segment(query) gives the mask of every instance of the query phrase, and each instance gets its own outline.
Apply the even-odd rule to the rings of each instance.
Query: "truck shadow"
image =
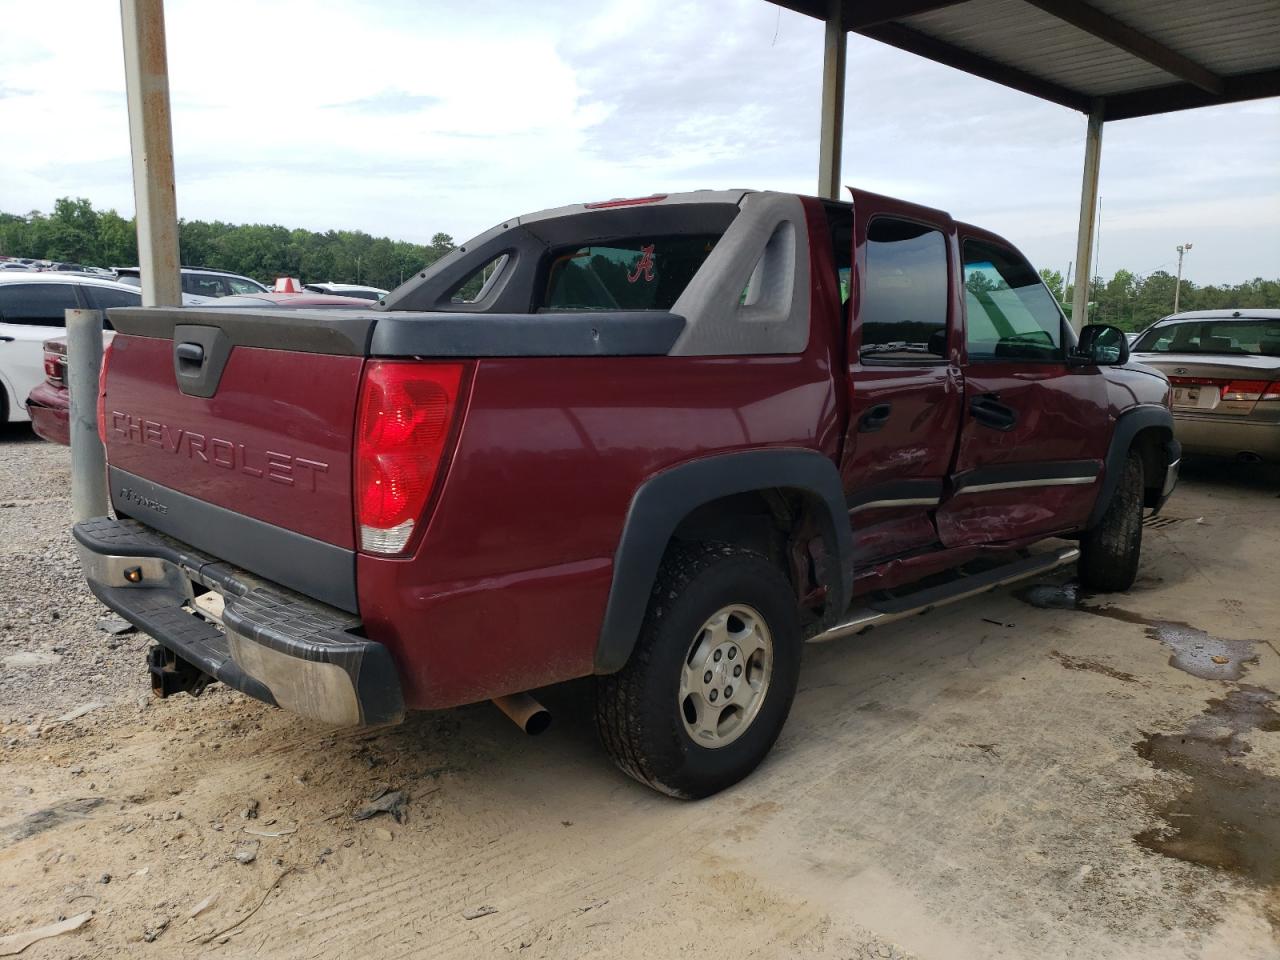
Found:
[[[35,434],[29,423],[8,423],[0,425],[0,444],[10,445],[29,444],[36,444],[45,442]]]
[[[1280,464],[1255,464],[1207,457],[1185,456],[1180,469],[1180,480],[1184,482],[1220,485],[1245,490],[1256,490],[1280,495]]]

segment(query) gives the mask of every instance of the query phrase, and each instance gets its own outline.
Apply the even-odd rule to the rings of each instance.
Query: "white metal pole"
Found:
[[[1180,289],[1183,266],[1183,261],[1184,253],[1192,248],[1192,244],[1186,243],[1177,246],[1178,258],[1177,276],[1175,288],[1175,296],[1173,310],[1175,314],[1179,312],[1180,296]]]
[[[1087,127],[1076,257],[1075,263],[1084,267],[1077,272],[1072,304],[1072,324],[1078,332],[1087,322],[1090,280],[1088,267],[1091,262],[1096,224],[1104,102],[1100,99],[1095,101],[1089,115]]]
[[[847,40],[843,17],[843,5],[841,0],[828,0],[824,45],[820,132],[819,196],[829,199],[839,199],[841,188],[841,170]]]
[[[143,306],[181,306],[178,232],[163,0],[121,0],[125,74],[133,171],[139,259]]]
[[[71,490],[74,517],[77,522],[107,515],[109,507],[106,482],[106,469],[104,451],[98,432],[96,417],[99,373],[103,350],[103,314],[100,310],[69,309],[65,311],[67,336],[67,370],[70,407],[69,418],[69,436],[72,464]]]

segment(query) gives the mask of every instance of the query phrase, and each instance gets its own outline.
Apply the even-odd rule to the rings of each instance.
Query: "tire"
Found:
[[[1081,537],[1078,570],[1080,582],[1086,588],[1103,592],[1127,591],[1136,579],[1141,549],[1144,496],[1144,471],[1142,457],[1135,451],[1130,451],[1118,484],[1100,523]]]
[[[662,563],[635,649],[624,669],[596,681],[596,723],[602,742],[616,764],[631,777],[665,794],[684,799],[703,798],[729,787],[751,773],[770,751],[785,722],[797,688],[802,646],[798,606],[793,588],[782,572],[759,553],[721,542],[673,546]]]

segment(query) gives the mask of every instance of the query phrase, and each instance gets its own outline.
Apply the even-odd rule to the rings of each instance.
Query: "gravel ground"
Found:
[[[336,730],[257,703],[216,684],[200,697],[150,698],[143,664],[145,636],[110,637],[95,626],[106,613],[83,587],[69,534],[68,453],[13,427],[0,434],[0,956],[19,938],[64,930],[25,949],[22,960],[205,957],[581,958],[718,960],[726,956],[826,960],[1134,960],[1277,960],[1280,940],[1280,594],[1268,587],[1280,559],[1275,471],[1189,469],[1161,524],[1145,528],[1141,578],[1127,595],[1081,596],[1064,569],[1043,582],[995,592],[867,635],[807,649],[795,706],[774,752],[751,778],[712,799],[683,804],[644,789],[611,768],[596,739],[582,683],[540,692],[557,719],[549,734],[530,740],[488,704],[410,716],[397,728]]]
[[[7,724],[48,722],[92,702],[113,703],[150,693],[142,662],[150,642],[138,633],[112,637],[97,627],[98,622],[113,615],[91,595],[81,576],[71,526],[69,449],[39,440],[25,423],[0,427],[0,716]]]

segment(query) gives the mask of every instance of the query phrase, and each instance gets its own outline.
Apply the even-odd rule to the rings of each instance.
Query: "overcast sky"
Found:
[[[685,2],[621,0],[545,3],[388,0],[169,0],[166,7],[180,217],[357,230],[422,242],[441,230],[461,240],[513,214],[570,202],[705,187],[749,187],[815,192],[822,31],[820,23],[758,0]],[[1074,251],[1085,121],[1082,115],[851,35],[843,181],[935,206],[1006,235],[1038,265],[1065,271]],[[1178,242],[1194,242],[1184,274],[1200,284],[1280,276],[1280,100],[1271,100],[1108,124],[1103,141],[1100,272],[1173,270]],[[0,0],[0,211],[48,210],[57,196],[83,196],[129,215],[133,208],[118,6],[113,0]]]

